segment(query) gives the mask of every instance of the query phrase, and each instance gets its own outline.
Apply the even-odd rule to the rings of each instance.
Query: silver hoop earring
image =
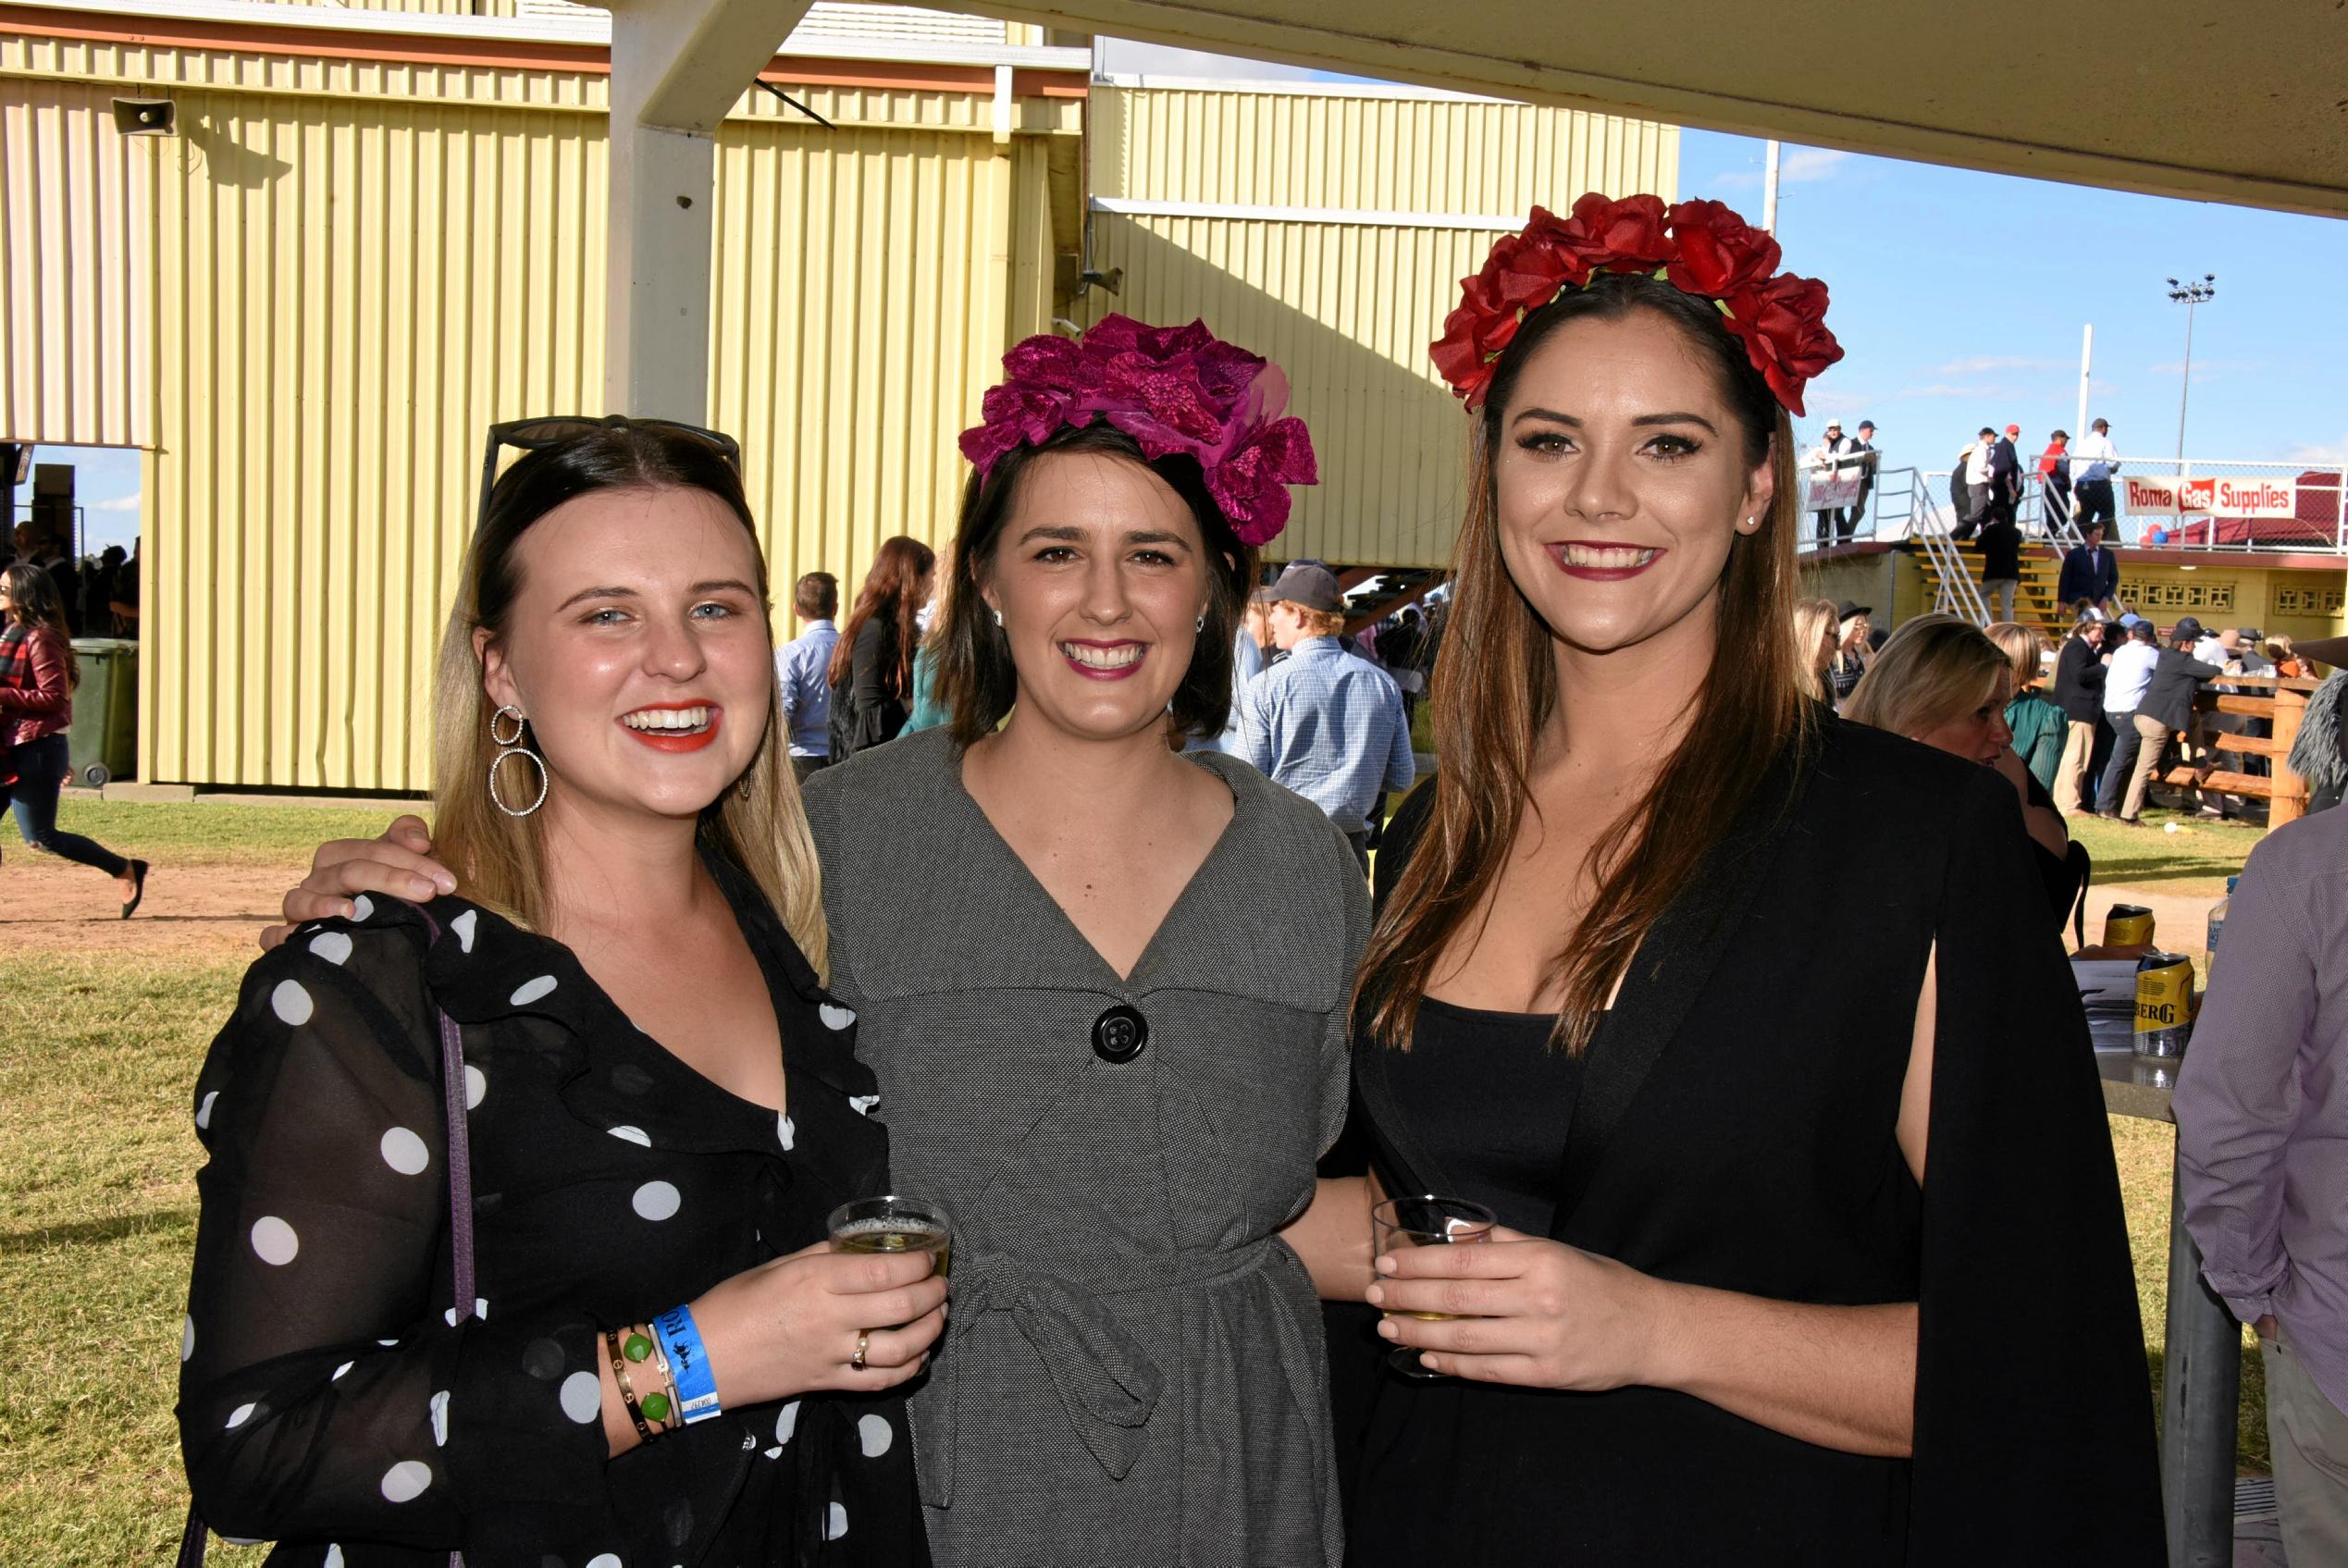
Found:
[[[533,750],[518,744],[525,732],[526,721],[518,710],[509,706],[501,707],[489,722],[493,742],[501,747],[488,767],[487,782],[491,802],[502,812],[512,818],[523,818],[541,808],[547,797],[551,781],[542,758]],[[538,770],[538,791],[529,805],[518,809],[504,802],[499,787],[499,774],[503,761],[515,757],[525,759]],[[513,729],[511,736],[500,733],[498,722],[511,714]]]

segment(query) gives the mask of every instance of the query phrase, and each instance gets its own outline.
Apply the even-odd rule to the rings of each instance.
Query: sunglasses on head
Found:
[[[727,463],[740,472],[739,443],[724,433],[677,421],[617,415],[599,416],[541,416],[495,424],[488,428],[476,514],[476,525],[485,515],[498,476],[500,455],[508,448],[525,453],[554,447],[598,431],[649,428],[680,433],[708,442]]]

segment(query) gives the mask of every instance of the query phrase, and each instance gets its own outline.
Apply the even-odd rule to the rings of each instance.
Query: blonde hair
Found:
[[[1306,637],[1332,637],[1342,636],[1346,617],[1340,611],[1322,611],[1292,600],[1282,600],[1298,615],[1302,630]]]
[[[460,586],[439,648],[434,709],[434,833],[438,853],[457,874],[465,895],[532,929],[542,929],[550,908],[543,818],[508,816],[489,798],[488,777],[503,748],[490,735],[497,705],[486,690],[475,633],[501,636],[521,582],[514,549],[531,526],[563,501],[595,490],[693,488],[711,494],[740,520],[750,537],[761,603],[769,599],[769,578],[738,477],[713,445],[688,431],[649,425],[611,426],[523,458],[499,480],[466,554]],[[819,976],[826,974],[828,942],[815,846],[778,728],[777,706],[772,702],[749,768],[698,813],[698,846],[742,871],[758,888]],[[507,800],[528,800],[537,782],[517,779],[518,759],[508,759],[498,789]],[[526,722],[518,744],[535,747]]]
[[[2036,629],[2016,623],[1996,623],[1985,628],[1984,635],[2008,657],[2014,673],[2014,689],[2017,694],[2039,682],[2043,673],[2044,638]]]
[[[1906,621],[1888,639],[1841,708],[1843,718],[1912,738],[1922,735],[1995,697],[2001,676],[2011,673],[2010,658],[1979,629],[1953,615],[1929,614]]]
[[[1823,701],[1826,693],[1818,673],[1818,653],[1829,629],[1838,629],[1837,604],[1825,599],[1805,599],[1794,602],[1792,625],[1797,675],[1807,697]]]

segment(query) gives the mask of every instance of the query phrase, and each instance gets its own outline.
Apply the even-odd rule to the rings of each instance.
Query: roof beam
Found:
[[[714,190],[714,132],[727,112],[772,58],[806,11],[808,0],[612,0],[605,393],[608,411],[698,423],[707,420]]]
[[[2255,12],[2180,0],[2132,0],[2122,13],[2095,0],[1970,0],[1960,26],[1939,0],[1878,0],[1859,25],[1835,0],[1786,0],[1767,8],[1702,6],[1674,22],[1661,22],[1650,0],[1496,0],[1481,6],[1429,6],[1416,0],[923,0],[933,6],[1019,18],[1055,27],[1836,149],[2146,193],[2348,216],[2348,111],[2336,64],[2348,55],[2348,13],[2325,0],[2279,0]],[[2010,40],[2010,45],[1967,53],[1959,38]]]

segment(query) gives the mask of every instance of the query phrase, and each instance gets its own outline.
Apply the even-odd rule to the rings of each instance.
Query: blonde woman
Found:
[[[1985,627],[1985,635],[2007,656],[2012,672],[2013,694],[2004,712],[2012,747],[2042,791],[2053,791],[2067,741],[2068,716],[2045,695],[2045,639],[2036,628],[2011,622],[1999,622]]]
[[[1797,599],[1793,612],[1793,639],[1796,651],[1798,675],[1805,694],[1815,700],[1832,700],[1825,677],[1838,652],[1840,630],[1835,601],[1821,599]]]
[[[1983,631],[1951,615],[1932,614],[1913,618],[1896,630],[1842,710],[1842,716],[1981,763],[2011,784],[2058,920],[2070,911],[2079,888],[2069,833],[2050,795],[2021,760],[2005,717],[2016,683],[2016,661]]]
[[[941,1327],[945,1287],[922,1255],[852,1256],[826,1250],[827,1211],[885,1189],[886,1135],[864,1115],[875,1086],[820,977],[827,943],[813,849],[777,722],[765,571],[727,442],[674,426],[565,421],[502,477],[486,502],[439,656],[435,769],[438,851],[467,897],[407,865],[380,879],[429,902],[357,896],[255,964],[195,1083],[195,1126],[207,1150],[178,1411],[191,1483],[202,1517],[227,1535],[283,1539],[273,1564],[498,1565],[925,1561],[901,1402],[884,1392],[918,1371]]]

